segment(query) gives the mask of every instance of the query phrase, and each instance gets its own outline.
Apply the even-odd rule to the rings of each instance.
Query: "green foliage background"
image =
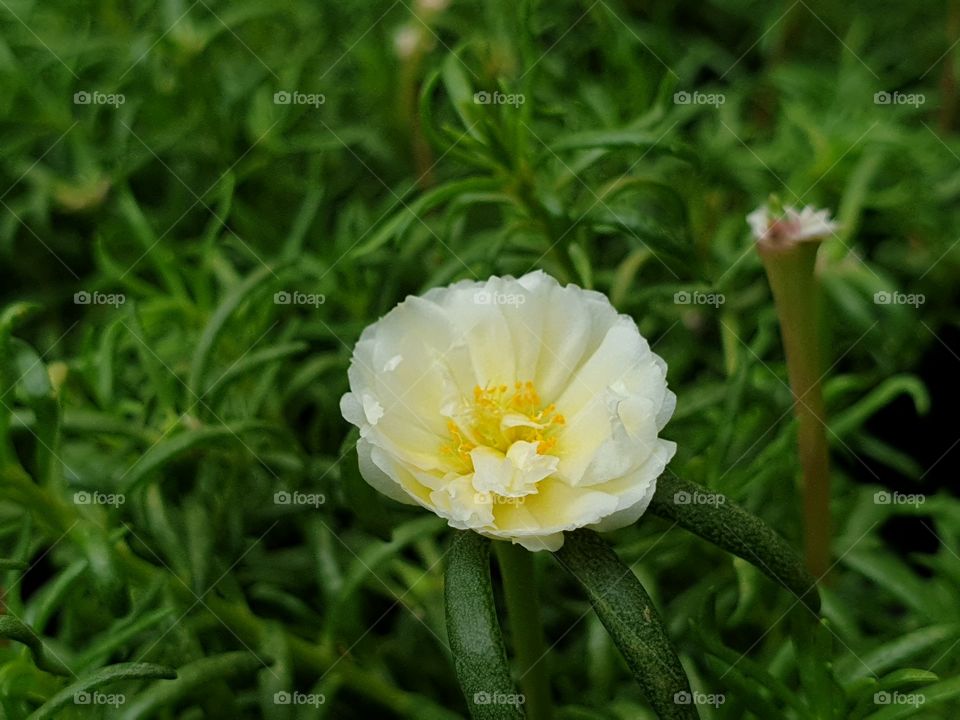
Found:
[[[697,2],[454,2],[446,10],[427,2],[51,2],[0,2],[0,330],[0,551],[4,608],[8,621],[0,651],[0,717],[23,718],[44,704],[49,717],[200,718],[455,718],[466,713],[444,636],[442,574],[448,532],[438,518],[384,502],[361,482],[339,405],[351,348],[362,329],[406,296],[453,280],[544,269],[560,279],[607,292],[667,361],[679,408],[664,434],[680,446],[669,472],[725,492],[800,544],[794,428],[775,312],[743,217],[774,192],[786,202],[833,208],[843,227],[820,251],[830,373],[825,383],[835,464],[835,564],[818,633],[790,633],[800,602],[751,568],[663,521],[648,517],[611,537],[667,618],[695,690],[726,695],[723,706],[699,708],[704,718],[954,718],[960,705],[960,502],[939,478],[948,471],[869,431],[867,421],[903,395],[923,414],[955,372],[922,376],[920,362],[958,322],[960,145],[955,129],[959,3]],[[652,718],[622,661],[576,586],[544,555],[537,556],[554,693],[562,719]],[[935,549],[905,554],[880,533],[894,515],[916,516]],[[72,694],[93,684],[126,700],[120,708],[77,707]],[[923,505],[877,504],[875,492],[909,478]],[[874,692],[924,686],[924,706],[875,705]],[[274,693],[297,691],[325,696],[319,707],[276,705]],[[318,508],[274,503],[280,490],[324,495]],[[676,303],[675,292],[723,293],[720,306]],[[876,292],[923,294],[922,306],[877,304]],[[77,92],[123,94],[123,104],[77,104]],[[118,507],[77,503],[82,492],[124,495]],[[923,94],[921,104],[876,104],[874,93]],[[277,104],[275,92],[323,95],[316,105]],[[77,304],[81,292],[123,295],[123,304]],[[281,292],[323,295],[316,305],[277,304]],[[677,92],[723,95],[721,104],[677,103]],[[476,92],[503,93],[513,104],[476,103]]]

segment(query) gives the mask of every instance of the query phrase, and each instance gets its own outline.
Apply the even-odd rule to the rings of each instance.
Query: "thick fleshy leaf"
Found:
[[[905,706],[911,710],[907,715],[895,715],[899,717],[926,717],[926,698],[923,686],[928,686],[939,679],[935,673],[926,670],[913,668],[904,668],[880,677],[863,678],[846,690],[850,699],[855,701],[853,707],[848,713],[849,720],[859,720],[876,715],[878,707],[881,708],[880,715],[884,713],[883,707],[889,705],[897,707]]]
[[[820,601],[814,578],[806,570],[800,557],[781,535],[759,518],[732,503],[720,493],[715,493],[701,486],[664,474],[658,480],[656,492],[650,506],[650,511],[677,524],[754,565],[769,577],[789,590],[814,613],[819,613]],[[710,502],[698,502],[697,497],[708,497]]]
[[[583,586],[597,614],[623,655],[653,708],[665,720],[696,720],[698,713],[693,704],[683,701],[691,697],[689,682],[661,619],[648,595],[632,571],[596,533],[587,529],[565,534],[564,546],[554,554],[560,562]]]
[[[148,663],[124,663],[103,668],[75,682],[56,694],[29,716],[28,720],[44,720],[57,717],[60,710],[71,704],[83,704],[82,698],[102,687],[121,680],[154,679],[174,679],[178,674],[171,668]]]
[[[40,669],[53,674],[66,676],[70,672],[63,662],[48,650],[40,638],[29,626],[10,616],[0,616],[0,638],[14,641],[25,645],[29,648],[35,664]]]
[[[154,683],[147,689],[139,693],[134,701],[125,705],[121,714],[116,715],[122,720],[137,720],[154,716],[161,708],[173,706],[182,698],[217,680],[229,680],[236,677],[249,674],[268,665],[272,658],[259,657],[251,652],[238,651],[202,658],[181,667],[173,675],[157,676],[164,680],[175,678],[172,682]]]
[[[852,682],[869,676],[871,672],[877,673],[885,671],[911,659],[927,649],[944,644],[948,646],[956,637],[960,636],[960,625],[951,623],[930,626],[898,637],[875,648],[868,652],[857,657],[852,656],[846,657],[837,662],[837,674],[847,682]]]
[[[473,720],[517,720],[525,717],[520,696],[511,677],[501,630],[496,613],[490,575],[490,541],[468,530],[455,535],[448,557],[445,579],[445,597],[448,634],[457,675]]]

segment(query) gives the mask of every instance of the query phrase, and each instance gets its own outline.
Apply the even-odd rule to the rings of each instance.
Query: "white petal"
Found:
[[[404,491],[400,484],[389,476],[377,465],[372,456],[376,448],[364,439],[360,439],[357,444],[357,449],[360,472],[365,481],[377,490],[388,497],[404,504],[416,504],[416,502],[408,493]]]

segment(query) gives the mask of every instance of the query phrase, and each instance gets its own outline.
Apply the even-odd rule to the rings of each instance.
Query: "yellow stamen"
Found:
[[[544,406],[533,382],[515,382],[511,394],[507,385],[474,386],[472,400],[456,420],[448,420],[447,427],[451,439],[440,448],[444,456],[454,456],[465,473],[473,469],[469,452],[479,445],[493,448],[505,453],[515,441],[537,443],[538,454],[551,454],[556,448],[557,440],[555,433],[556,428],[565,424],[566,420],[553,403]],[[525,416],[532,424],[503,427],[503,419],[507,414]]]

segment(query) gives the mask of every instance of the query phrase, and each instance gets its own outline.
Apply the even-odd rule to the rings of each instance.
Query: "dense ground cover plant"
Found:
[[[840,227],[818,251],[833,524],[829,578],[820,586],[821,613],[752,565],[684,530],[668,493],[657,513],[605,537],[651,598],[689,679],[690,695],[676,703],[706,718],[954,718],[960,701],[960,510],[954,480],[957,428],[950,395],[956,371],[960,144],[956,135],[957,3],[588,2],[394,3],[35,3],[0,3],[0,574],[0,711],[5,717],[456,718],[478,709],[460,689],[445,618],[444,577],[455,541],[443,520],[382,498],[361,480],[351,428],[339,414],[351,352],[362,330],[405,297],[459,280],[545,271],[560,281],[602,291],[666,361],[678,405],[665,435],[678,446],[660,486],[693,495],[702,487],[757,516],[800,549],[797,434],[777,312],[745,217],[774,192],[789,205],[832,208]],[[538,662],[558,718],[654,718],[648,699],[577,580],[542,552],[530,560],[548,652]],[[500,615],[511,616],[500,575],[516,567],[497,550],[491,601]],[[508,622],[503,652],[524,655]]]

